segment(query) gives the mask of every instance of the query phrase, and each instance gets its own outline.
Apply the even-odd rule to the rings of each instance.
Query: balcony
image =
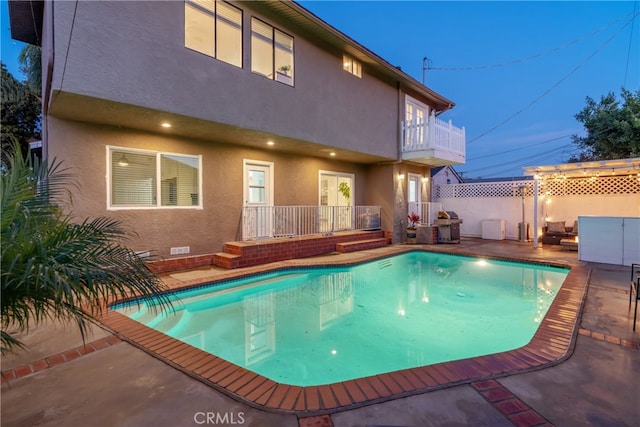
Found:
[[[434,166],[442,166],[452,164],[465,164],[465,144],[465,129],[454,127],[451,121],[446,122],[437,118],[432,114],[426,119],[418,119],[402,122],[402,159]]]

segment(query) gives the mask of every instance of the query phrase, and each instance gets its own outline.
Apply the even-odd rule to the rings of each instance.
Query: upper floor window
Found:
[[[242,11],[226,2],[210,0],[185,0],[185,47],[192,49],[238,67],[242,67]]]
[[[201,164],[202,160],[201,156],[187,155],[130,149],[117,147],[107,147],[108,159],[108,209],[135,208],[190,207],[201,207]]]
[[[253,17],[251,23],[251,51],[252,71],[268,78],[282,82],[289,85],[293,85],[294,61],[294,53],[293,38],[279,30]]]
[[[360,62],[357,61],[351,57],[347,55],[343,55],[343,69],[356,76],[360,78],[362,77],[361,72],[361,66]]]

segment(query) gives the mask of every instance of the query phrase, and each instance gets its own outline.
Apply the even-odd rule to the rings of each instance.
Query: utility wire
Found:
[[[629,67],[629,63],[631,52],[631,48],[633,39],[635,22],[634,20],[631,27],[629,43],[627,57],[623,87],[626,87],[628,71]],[[638,2],[639,1],[635,1],[634,4],[633,14],[635,15],[637,10]]]
[[[537,156],[533,156],[528,158],[526,163],[522,162],[505,169],[500,169],[496,171],[492,171],[492,175],[488,177],[496,176],[500,176],[504,174],[504,172],[510,171],[517,167],[522,168],[526,166],[532,166],[533,162],[538,164],[545,160],[555,158],[559,154],[554,150],[548,151]],[[557,148],[565,150],[560,154],[565,155],[570,155],[571,153],[575,153],[579,151],[574,146],[574,150],[568,150],[566,149],[572,145],[568,144]],[[487,175],[483,177],[488,178]]]
[[[528,165],[513,166],[515,167],[500,169],[492,172],[488,174],[482,175],[482,179],[488,179],[507,176],[508,175],[518,175],[518,173],[522,174],[522,169],[526,166],[530,166],[533,164],[526,164]],[[538,164],[542,163],[545,159],[539,159],[537,163]],[[550,154],[552,155],[546,156],[549,158],[555,157],[555,154]]]
[[[511,160],[485,167],[475,169],[471,169],[467,171],[461,171],[468,176],[471,172],[476,175],[480,172],[490,169],[492,169],[492,175],[499,176],[502,170],[511,170],[515,168],[520,168],[546,159],[550,159],[558,155],[558,150],[571,147],[571,144],[566,144],[541,153],[537,155],[524,157],[519,159]],[[504,167],[508,165],[508,169],[496,170],[496,168]]]
[[[555,48],[522,58],[497,64],[476,66],[458,67],[432,67],[427,63],[425,70],[452,71],[469,71],[502,67],[516,64],[539,58],[566,48],[595,35],[605,30],[631,15],[635,15],[635,8],[633,12],[629,13],[597,29],[590,33],[573,40]]]
[[[467,142],[466,144],[469,144],[479,139],[505,124],[529,108],[540,100],[561,84],[581,68],[598,53],[602,50],[616,37],[630,24],[634,21],[637,16],[637,13],[608,39],[586,58],[556,83],[540,95],[525,106],[501,122]]]
[[[535,160],[539,160],[540,157],[544,157],[550,155],[556,155],[558,150],[567,148],[572,146],[571,144],[567,144],[562,146],[551,149],[533,156],[527,156],[520,158],[506,161],[506,162],[495,164],[488,166],[469,170],[464,173],[472,172],[476,173],[479,171],[490,169],[494,169],[498,167],[509,166],[518,165],[522,164],[529,163]]]
[[[557,156],[557,150],[563,150],[563,154],[568,154],[578,151],[574,144],[566,144],[532,156],[527,156],[501,163],[491,165],[486,167],[469,170],[472,172],[482,171],[488,169],[493,169],[508,165],[512,166],[507,169],[502,169],[492,172],[497,176],[499,176],[501,171],[506,170],[511,170],[515,167],[523,167],[527,165],[530,165],[535,162],[539,162],[546,159],[550,159]],[[556,140],[564,137],[560,137],[534,144],[529,146],[539,145]],[[495,156],[500,154],[510,152],[508,151],[490,155]],[[573,150],[568,150],[568,148],[573,146]],[[490,156],[484,156],[481,158],[488,157]],[[472,160],[479,159],[477,158]]]
[[[472,161],[494,156],[498,154],[503,154],[523,150],[540,145],[559,140],[573,135],[575,134],[570,134],[550,139],[540,142],[532,144],[527,145],[523,147],[520,147],[509,150],[502,150],[498,153],[493,153],[478,157],[467,159],[470,161]]]

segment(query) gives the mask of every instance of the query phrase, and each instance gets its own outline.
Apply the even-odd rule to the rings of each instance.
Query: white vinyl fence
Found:
[[[565,221],[567,226],[572,226],[579,216],[589,215],[608,216],[640,217],[640,179],[635,176],[623,176],[572,178],[548,178],[539,180],[538,199],[538,235],[546,221]],[[516,240],[520,239],[518,223],[523,222],[528,223],[530,228],[529,238],[533,238],[534,194],[534,180],[522,180],[520,181],[472,183],[438,185],[434,186],[432,200],[442,204],[443,210],[456,212],[463,221],[460,230],[462,236],[473,237],[482,237],[482,224],[485,219],[501,219],[505,221],[506,238]]]

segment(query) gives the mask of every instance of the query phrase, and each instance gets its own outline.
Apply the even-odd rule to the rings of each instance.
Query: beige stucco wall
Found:
[[[377,78],[364,63],[361,79],[342,70],[342,53],[305,36],[285,19],[273,20],[252,10],[252,2],[235,2],[243,11],[243,68],[237,68],[184,47],[184,2],[178,1],[98,1],[48,2],[45,29],[54,35],[44,41],[43,62],[53,64],[50,89],[43,94],[50,111],[42,126],[49,157],[59,157],[75,170],[79,187],[74,193],[73,212],[78,219],[105,215],[118,218],[138,234],[129,244],[135,250],[150,250],[167,257],[171,247],[190,246],[190,255],[221,251],[224,242],[241,238],[241,209],[243,204],[242,159],[274,163],[274,205],[318,205],[318,174],[320,170],[355,174],[354,205],[381,205],[383,230],[393,231],[394,243],[405,240],[407,180],[397,180],[398,173],[417,173],[428,177],[428,167],[397,163],[400,134],[399,125],[404,113],[404,95],[395,82]],[[106,145],[203,156],[203,209],[107,210]],[[282,84],[251,73],[250,22],[254,15],[295,37],[295,87]],[[285,136],[290,154],[265,147],[261,137]],[[156,119],[165,113],[182,125],[165,132],[158,130]],[[331,147],[350,151],[352,163],[328,156]],[[199,132],[188,133],[184,127],[199,125]],[[422,200],[429,201],[429,193],[424,189]],[[307,147],[323,149],[314,152]]]
[[[184,47],[184,3],[180,1],[92,1],[54,2],[56,58],[51,90],[89,96],[234,126],[395,159],[397,155],[399,93],[394,82],[384,82],[368,74],[365,65],[361,80],[342,70],[342,52],[321,48],[286,26],[286,21],[274,23],[276,27],[293,35],[295,39],[295,86],[291,87],[265,78],[251,72],[250,23],[252,15],[271,23],[270,19],[252,11],[250,2],[234,3],[244,10],[243,47],[244,68],[235,67]],[[51,104],[53,112],[63,108],[54,97]]]
[[[243,158],[274,163],[274,204],[279,205],[319,205],[318,184],[320,170],[355,174],[354,204],[362,205],[385,199],[384,192],[378,193],[378,185],[369,185],[370,167],[362,165],[292,155],[195,140],[189,140],[163,135],[49,118],[49,136],[57,142],[50,147],[50,156],[63,159],[63,164],[73,172],[78,187],[72,189],[72,211],[76,220],[106,215],[121,220],[138,235],[129,244],[135,250],[152,250],[159,255],[168,256],[171,247],[190,246],[190,255],[222,251],[223,242],[237,240],[241,237],[241,210],[243,203]],[[181,154],[202,155],[203,209],[179,209],[107,210],[107,156],[106,145],[172,152]],[[374,173],[382,183],[385,178]],[[370,188],[373,194],[367,194]]]

